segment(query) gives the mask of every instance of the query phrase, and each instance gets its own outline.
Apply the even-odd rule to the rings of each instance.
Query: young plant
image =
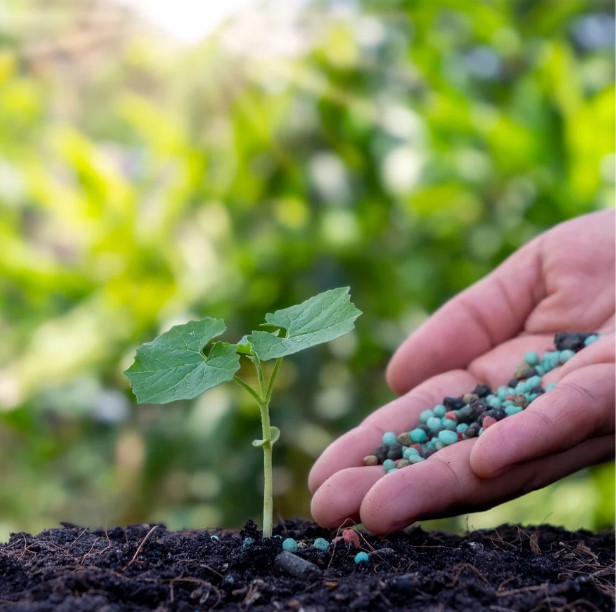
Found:
[[[151,342],[143,344],[137,349],[134,364],[124,372],[132,384],[132,389],[139,403],[166,403],[178,400],[193,399],[208,389],[233,380],[250,394],[259,408],[262,427],[262,438],[252,441],[253,446],[263,448],[264,484],[263,507],[263,537],[271,537],[273,512],[272,489],[272,449],[280,435],[280,430],[270,423],[269,407],[275,382],[282,360],[286,356],[342,336],[353,329],[355,320],[361,313],[350,301],[349,288],[344,287],[323,292],[298,305],[266,314],[264,324],[235,344],[213,340],[221,335],[226,328],[223,320],[209,317],[174,327]],[[238,376],[241,358],[248,360],[255,367],[256,387]],[[268,361],[274,361],[273,367],[266,372],[262,364]]]

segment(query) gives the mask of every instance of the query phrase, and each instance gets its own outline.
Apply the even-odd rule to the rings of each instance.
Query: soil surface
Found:
[[[296,520],[276,525],[274,538],[262,540],[254,524],[249,522],[241,533],[224,531],[167,531],[163,525],[143,525],[94,531],[69,524],[34,535],[15,533],[7,544],[0,544],[0,611],[74,611],[173,610],[293,610],[311,612],[334,610],[413,610],[574,611],[614,610],[614,533],[594,534],[586,531],[570,532],[550,526],[531,528],[512,526],[471,532],[467,537],[424,531],[418,527],[384,538],[359,532],[360,549],[342,539],[332,541],[342,533],[323,529],[310,522]],[[296,555],[315,565],[296,577],[279,566],[283,538],[293,537],[301,544]],[[333,542],[325,553],[311,546],[317,536]],[[354,559],[359,549],[369,554],[368,562],[356,564]]]

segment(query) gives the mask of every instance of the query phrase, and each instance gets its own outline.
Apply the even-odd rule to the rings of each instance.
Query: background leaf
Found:
[[[222,383],[232,380],[239,367],[239,356],[234,345],[218,342],[213,345],[207,356],[201,352],[213,338],[222,334],[226,328],[222,320],[207,317],[199,321],[192,321],[186,324],[176,326],[153,341],[142,345],[137,350],[135,362],[125,373],[131,381],[134,393],[140,403],[164,403],[184,399],[193,399],[205,391]]]
[[[344,287],[326,291],[297,305],[266,314],[266,323],[285,329],[286,333],[278,335],[261,331],[252,332],[248,338],[260,360],[265,361],[292,354],[313,346],[330,341],[347,333],[354,328],[354,322],[362,313],[350,302],[349,287]]]

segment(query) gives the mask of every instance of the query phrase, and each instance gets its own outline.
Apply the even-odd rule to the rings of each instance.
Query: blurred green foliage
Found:
[[[282,518],[309,514],[305,473],[327,443],[391,397],[382,374],[392,350],[433,310],[539,232],[567,218],[612,205],[614,190],[613,5],[599,0],[544,0],[311,2],[283,23],[264,10],[245,11],[198,45],[179,46],[109,1],[47,3],[13,0],[0,6],[0,331],[0,537],[12,530],[38,530],[64,520],[90,525],[162,520],[172,527],[234,526],[260,513],[260,457],[250,444],[260,423],[247,398],[233,389],[212,391],[192,403],[136,407],[121,372],[130,364],[135,347],[175,323],[206,315],[226,318],[231,340],[261,321],[264,312],[299,302],[324,289],[350,284],[354,301],[363,312],[355,334],[285,363],[272,419],[284,432],[276,450],[277,510]],[[613,467],[593,469],[485,514],[438,525],[462,529],[497,521],[548,521],[600,529],[614,522]]]

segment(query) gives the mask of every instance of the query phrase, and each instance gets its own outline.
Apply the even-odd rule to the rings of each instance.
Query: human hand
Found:
[[[549,484],[580,469],[614,456],[614,211],[607,211],[576,218],[545,232],[516,252],[492,273],[448,302],[403,343],[390,362],[386,376],[391,388],[403,395],[376,411],[329,446],[315,464],[309,476],[313,516],[322,526],[337,526],[350,519],[379,534],[398,530],[419,519],[436,518],[485,509]],[[601,338],[543,377],[543,386],[555,382],[557,388],[537,398],[528,408],[489,427],[481,437],[465,440],[444,448],[424,461],[384,476],[383,466],[362,466],[362,457],[375,451],[385,431],[403,432],[418,422],[419,412],[440,403],[444,396],[457,396],[471,391],[478,382],[494,388],[508,381],[527,351],[543,352],[553,345],[553,334],[559,331],[600,332]]]

